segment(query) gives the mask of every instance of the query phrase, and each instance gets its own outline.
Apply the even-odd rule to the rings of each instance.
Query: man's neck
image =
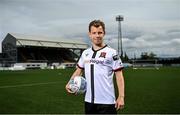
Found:
[[[92,44],[94,45],[92,45],[94,50],[98,50],[104,47],[106,45],[103,43],[99,45]]]

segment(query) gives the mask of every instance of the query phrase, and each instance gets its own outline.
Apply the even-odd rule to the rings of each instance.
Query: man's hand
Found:
[[[69,81],[66,85],[65,88],[68,93],[73,94],[77,94],[75,93],[72,91],[71,90],[69,85],[71,81],[72,83],[72,81],[74,77],[74,76],[78,76],[82,75],[83,70],[81,68],[77,68],[75,72],[73,74]]]
[[[119,96],[116,101],[115,106],[116,110],[119,110],[120,108],[120,110],[124,108],[124,96]]]
[[[67,83],[67,85],[65,87],[66,91],[71,94],[75,93],[73,92],[72,92],[69,86],[69,83]]]

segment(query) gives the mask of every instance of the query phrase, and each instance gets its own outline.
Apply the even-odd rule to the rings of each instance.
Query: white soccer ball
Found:
[[[69,84],[70,89],[73,93],[80,94],[84,93],[86,90],[86,79],[84,77],[80,76],[75,76],[77,77],[73,77],[75,78],[71,80]]]

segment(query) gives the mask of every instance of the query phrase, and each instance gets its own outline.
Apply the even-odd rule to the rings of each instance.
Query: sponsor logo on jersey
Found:
[[[104,61],[102,60],[90,59],[92,60],[85,60],[85,64],[86,63],[99,64],[104,64]]]
[[[112,61],[108,60],[107,61],[106,59],[105,64],[112,64]]]
[[[105,62],[100,60],[91,59],[90,62],[91,63],[99,64],[103,64]]]

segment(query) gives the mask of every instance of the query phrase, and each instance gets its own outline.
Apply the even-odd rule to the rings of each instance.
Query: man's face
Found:
[[[90,33],[89,31],[89,36],[93,44],[99,46],[100,44],[101,46],[103,42],[103,38],[105,34],[103,30],[102,26],[96,27],[92,26],[91,29]]]

